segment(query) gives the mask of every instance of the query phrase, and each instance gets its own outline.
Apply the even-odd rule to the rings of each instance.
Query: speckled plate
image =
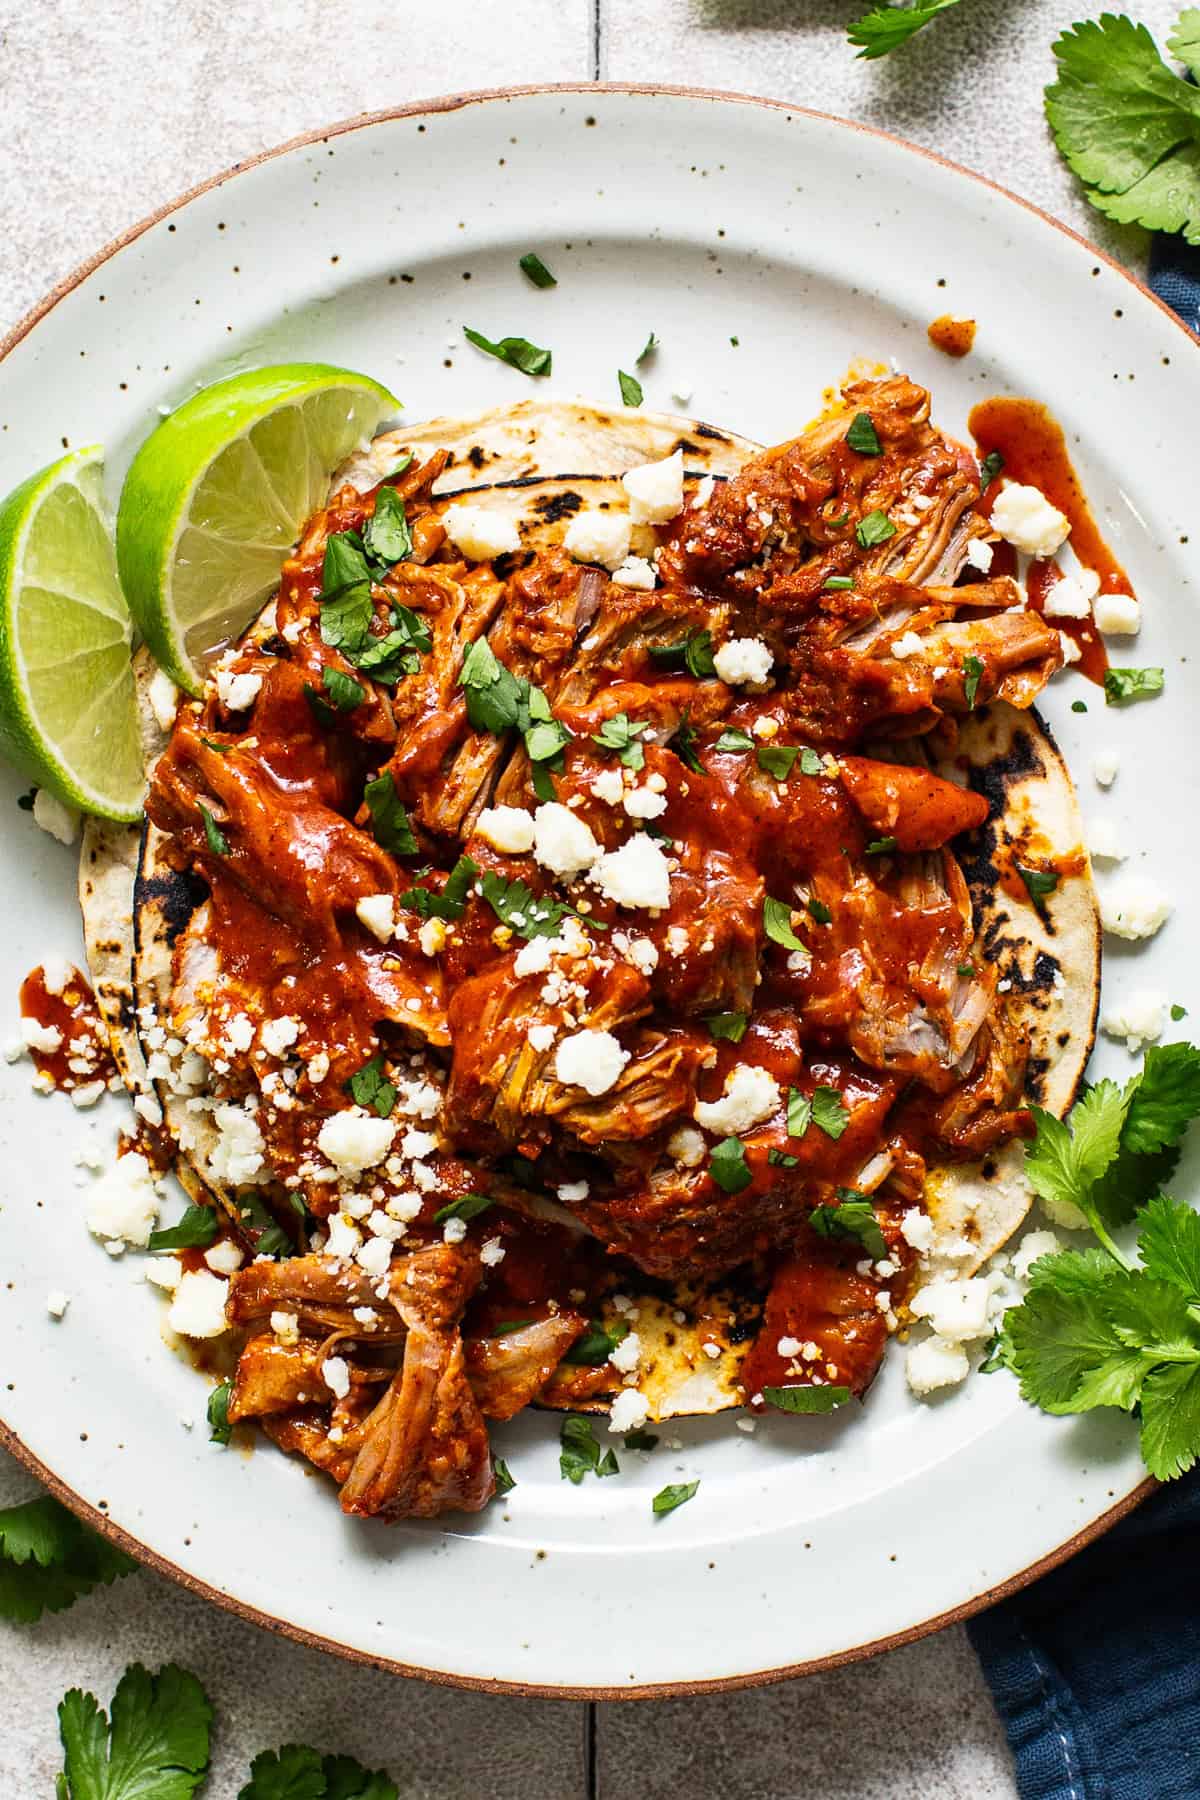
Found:
[[[795,430],[854,357],[893,360],[933,388],[941,423],[961,430],[972,400],[996,389],[1035,394],[1061,416],[1099,513],[1146,602],[1136,660],[1169,667],[1164,699],[1115,714],[1075,675],[1056,681],[1047,709],[1091,811],[1103,806],[1178,904],[1155,943],[1108,959],[1110,981],[1155,985],[1197,1011],[1197,905],[1190,832],[1200,731],[1182,663],[1196,654],[1193,421],[1200,415],[1200,355],[1172,316],[1086,243],[996,188],[894,140],[796,108],[711,94],[583,88],[456,98],[348,125],[261,159],[164,210],[73,277],[7,340],[0,370],[0,492],[69,445],[104,440],[113,492],[139,438],[193,387],[254,363],[312,357],[362,367],[399,392],[412,419],[525,397],[525,378],[464,345],[462,324],[552,345],[555,374],[538,391],[615,403],[618,378],[654,330],[663,347],[645,368],[647,404],[670,409],[672,391],[695,391],[689,409],[764,442]],[[478,1519],[384,1528],[344,1520],[326,1483],[268,1447],[223,1452],[206,1442],[203,1378],[159,1341],[160,1303],[132,1256],[113,1262],[86,1234],[75,1156],[92,1129],[115,1135],[118,1102],[98,1122],[30,1092],[28,1064],[3,1068],[0,1400],[4,1441],[72,1505],[164,1571],[246,1615],[341,1652],[459,1683],[600,1696],[691,1690],[761,1680],[867,1653],[969,1612],[1063,1556],[1135,1502],[1143,1478],[1129,1421],[1112,1414],[1054,1422],[1024,1408],[1008,1376],[973,1380],[932,1406],[908,1399],[898,1355],[851,1418],[766,1421],[749,1437],[728,1419],[688,1422],[650,1458],[627,1457],[619,1480],[560,1481],[554,1419],[526,1416],[495,1435],[520,1485]],[[15,808],[21,783],[6,775],[0,984],[13,1016],[19,977],[46,953],[79,946],[72,859]],[[975,354],[956,364],[929,347],[924,327],[946,310],[979,320]],[[662,1484],[699,1476],[689,1506],[655,1521],[648,1502]],[[1111,743],[1123,760],[1111,795],[1092,786],[1090,756]],[[559,286],[535,292],[516,267],[531,248],[553,265]],[[73,1295],[61,1325],[44,1308],[52,1287]],[[1119,1072],[1126,1053],[1108,1046],[1096,1059]]]

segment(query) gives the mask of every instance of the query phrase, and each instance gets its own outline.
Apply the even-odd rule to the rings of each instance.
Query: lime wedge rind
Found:
[[[71,807],[115,819],[134,820],[141,812],[143,781],[130,656],[132,627],[122,596],[101,484],[102,450],[94,446],[69,453],[27,479],[0,503],[0,750],[29,778]]]
[[[331,471],[399,409],[394,395],[371,378],[324,363],[282,365],[229,377],[197,393],[161,422],[137,453],[124,483],[117,523],[117,553],[121,579],[136,622],[157,661],[178,685],[195,694],[201,690],[206,666],[247,625],[271,591],[308,515],[323,501]]]

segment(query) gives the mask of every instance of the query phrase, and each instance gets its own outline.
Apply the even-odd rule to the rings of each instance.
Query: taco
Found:
[[[494,1488],[486,1425],[532,1404],[609,1413],[610,1429],[736,1405],[819,1412],[866,1392],[916,1285],[932,1266],[969,1272],[1007,1240],[1030,1205],[1019,1167],[1031,1100],[1062,1115],[1088,1060],[1098,989],[1097,911],[1070,778],[1032,703],[1064,658],[1060,639],[1004,577],[989,579],[975,463],[931,425],[926,391],[901,377],[848,385],[836,407],[796,439],[769,452],[695,422],[542,403],[388,434],[346,468],[283,571],[279,595],[181,708],[153,766],[142,839],[93,831],[85,844],[81,890],[97,988],[132,1083],[150,1088],[190,1191],[221,1207],[250,1262],[231,1277],[227,1316],[245,1336],[228,1409],[333,1475],[346,1511],[392,1518],[482,1506]]]

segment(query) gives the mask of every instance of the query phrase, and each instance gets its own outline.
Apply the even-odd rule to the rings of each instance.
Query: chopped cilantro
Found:
[[[391,770],[386,770],[365,786],[364,797],[370,816],[373,834],[379,846],[395,856],[405,856],[417,853],[419,846],[412,832],[407,813],[399,798]]]
[[[849,1115],[844,1097],[840,1090],[827,1086],[817,1086],[812,1096],[812,1122],[829,1137],[835,1141],[841,1137],[849,1123]]]
[[[772,1165],[793,1168],[798,1166],[798,1158],[773,1147],[768,1150],[768,1163]]]
[[[210,1392],[206,1407],[206,1421],[209,1427],[210,1441],[226,1447],[231,1440],[232,1426],[228,1416],[232,1387],[231,1381],[227,1378]]]
[[[628,1335],[630,1327],[624,1321],[618,1320],[609,1328],[601,1320],[593,1320],[588,1329],[564,1354],[562,1360],[569,1364],[587,1366],[603,1366],[621,1341]]]
[[[623,1441],[626,1449],[630,1451],[652,1452],[657,1446],[659,1441],[657,1437],[643,1429],[639,1429],[626,1434]]]
[[[776,1410],[797,1414],[822,1414],[830,1412],[850,1399],[850,1390],[847,1386],[796,1384],[795,1385],[767,1386],[762,1389],[763,1399]]]
[[[854,578],[850,576],[831,575],[822,583],[823,591],[849,591],[854,589],[855,585]]]
[[[642,740],[650,727],[649,721],[631,720],[626,712],[622,711],[605,720],[599,732],[592,735],[592,741],[601,749],[615,752],[620,763],[637,773],[644,767],[645,759]]]
[[[868,842],[865,848],[865,855],[879,855],[888,854],[895,851],[897,846],[897,838],[889,835]]]
[[[365,696],[365,691],[361,684],[343,672],[330,667],[324,667],[322,675],[323,687],[338,710],[344,713],[352,711],[361,704]]]
[[[255,1254],[286,1260],[296,1253],[290,1238],[274,1217],[258,1191],[246,1189],[239,1192],[236,1202],[238,1213],[243,1229],[253,1242]]]
[[[867,549],[880,545],[896,535],[896,527],[882,510],[875,509],[861,519],[855,529],[855,535],[860,547]]]
[[[801,756],[801,748],[797,746],[763,744],[758,746],[756,754],[759,767],[780,782],[786,781],[797,758]]]
[[[578,1486],[589,1471],[600,1477],[619,1474],[619,1466],[611,1448],[602,1454],[595,1436],[591,1420],[584,1415],[570,1414],[564,1420],[560,1434],[560,1476]]]
[[[618,379],[621,396],[624,405],[628,407],[639,407],[643,401],[643,389],[641,383],[633,376],[623,370],[618,370]]]
[[[1036,905],[1047,896],[1055,891],[1059,885],[1060,875],[1058,871],[1033,868],[1017,862],[1017,871],[1031,899]]]
[[[1086,702],[1080,700],[1076,700],[1071,703],[1071,709],[1073,713],[1080,714],[1086,714],[1088,710]]]
[[[1187,1017],[1187,1008],[1177,1003],[1173,1003],[1170,1008],[1170,1016],[1173,1022],[1178,1022]]]
[[[436,917],[449,922],[458,919],[464,911],[472,884],[479,873],[479,866],[471,857],[464,855],[458,859],[448,875],[440,893],[418,885],[403,892],[399,904],[425,918]]]
[[[1110,705],[1123,705],[1162,693],[1164,686],[1164,673],[1161,667],[1134,668],[1130,667],[1111,667],[1105,672],[1104,683],[1106,703]]]
[[[451,1219],[472,1220],[494,1205],[493,1197],[475,1192],[469,1192],[441,1207],[434,1215],[434,1224],[442,1224]]]
[[[190,1204],[174,1226],[152,1231],[146,1248],[151,1252],[191,1248],[208,1248],[219,1235],[221,1220],[214,1206]]]
[[[708,1015],[704,1021],[712,1038],[719,1040],[726,1040],[736,1044],[740,1043],[745,1035],[749,1021],[749,1013],[728,1011]]]
[[[686,671],[699,679],[715,676],[715,664],[712,647],[711,632],[705,628],[689,633],[683,640],[671,645],[649,647],[649,656],[662,667]]]
[[[871,416],[868,412],[860,412],[854,417],[846,434],[846,444],[859,454],[876,457],[884,453]]]
[[[660,346],[660,341],[652,330],[645,344],[635,360],[635,366],[639,366],[649,358]]]
[[[530,251],[519,258],[519,266],[536,288],[544,289],[557,285],[556,278],[538,254]]]
[[[393,487],[381,486],[377,492],[374,509],[362,532],[365,553],[376,562],[389,566],[411,555],[413,544],[403,499]]]
[[[812,1103],[811,1098],[795,1087],[789,1087],[787,1103],[787,1132],[790,1137],[802,1138],[807,1131],[812,1118]]]
[[[673,737],[670,741],[670,746],[686,767],[696,773],[702,774],[706,772],[697,752],[697,733],[690,723],[689,716],[685,713]]]
[[[503,1498],[514,1489],[517,1484],[504,1459],[493,1456],[493,1471],[495,1483],[495,1495],[499,1498]]]
[[[806,747],[801,750],[800,763],[801,774],[811,777],[821,775],[824,771],[824,765],[821,757],[813,748]]]
[[[563,918],[569,915],[579,917],[571,905],[552,896],[535,897],[527,884],[517,879],[510,880],[491,870],[480,877],[483,896],[502,922],[527,941],[542,936],[552,937],[557,934]]]
[[[791,925],[792,909],[785,903],[768,895],[763,902],[763,921],[765,934],[772,941],[789,950],[805,950],[806,946],[796,935]]]
[[[699,1479],[685,1483],[669,1484],[659,1491],[652,1499],[652,1511],[654,1515],[661,1516],[670,1513],[693,1498],[700,1484]]]
[[[974,710],[980,681],[985,668],[982,660],[974,655],[969,655],[963,660],[964,680],[964,696],[968,710]]]
[[[356,1103],[365,1109],[374,1111],[381,1118],[389,1117],[395,1104],[397,1090],[385,1075],[382,1053],[377,1053],[359,1068],[345,1084],[345,1091],[349,1092]]]
[[[742,1143],[736,1136],[728,1136],[715,1146],[710,1156],[709,1171],[714,1181],[727,1193],[736,1193],[748,1186],[753,1179],[746,1160]]]
[[[981,488],[985,489],[993,483],[1003,471],[1004,465],[1004,457],[999,451],[993,450],[986,454],[980,464]]]
[[[552,351],[539,347],[523,337],[509,336],[496,341],[490,340],[472,328],[464,327],[464,334],[468,341],[482,351],[506,363],[529,377],[549,376],[552,370]]]
[[[756,748],[754,738],[747,732],[738,728],[725,728],[712,746],[716,752],[727,753],[746,753]]]
[[[230,847],[227,839],[217,825],[210,810],[201,803],[197,803],[202,817],[206,842],[210,853],[219,856],[228,856]]]
[[[348,652],[359,650],[365,641],[373,614],[370,571],[359,535],[355,532],[333,533],[327,540],[324,553],[320,605],[320,625],[322,641],[329,646]]]
[[[832,921],[832,913],[828,905],[815,897],[810,897],[806,903],[806,909],[814,921],[820,925],[829,925]]]
[[[852,1237],[858,1239],[873,1261],[886,1257],[887,1246],[872,1204],[866,1196],[850,1189],[839,1189],[838,1205],[820,1205],[811,1211],[808,1221],[813,1230],[824,1237]]]

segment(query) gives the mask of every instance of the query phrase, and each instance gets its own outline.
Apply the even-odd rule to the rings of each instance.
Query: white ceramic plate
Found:
[[[1077,774],[1085,808],[1115,817],[1135,858],[1173,891],[1178,911],[1155,943],[1107,960],[1109,982],[1158,985],[1200,1014],[1193,816],[1200,719],[1186,692],[1197,631],[1194,424],[1200,413],[1200,355],[1173,318],[1084,242],[998,190],[902,144],[817,115],[713,95],[586,88],[457,99],[301,142],[197,193],[97,260],[13,338],[0,370],[0,492],[69,445],[105,441],[112,489],[159,411],[234,368],[302,357],[360,366],[396,389],[412,419],[545,393],[617,402],[617,376],[655,330],[663,346],[646,373],[646,404],[671,409],[673,389],[694,389],[694,412],[766,442],[797,430],[853,357],[891,358],[933,389],[940,422],[961,430],[972,401],[999,389],[1041,397],[1062,419],[1096,507],[1145,601],[1146,624],[1131,660],[1168,666],[1166,697],[1117,713],[1077,677],[1059,678],[1046,709]],[[132,1255],[114,1263],[86,1234],[75,1154],[94,1125],[60,1100],[32,1096],[28,1064],[3,1069],[0,1404],[7,1442],[79,1510],[100,1511],[137,1551],[226,1604],[337,1649],[453,1680],[570,1692],[631,1693],[751,1680],[861,1653],[974,1607],[1119,1513],[1143,1480],[1130,1423],[1115,1414],[1055,1423],[1024,1408],[1009,1377],[977,1378],[933,1406],[909,1400],[895,1353],[865,1405],[844,1421],[770,1419],[747,1437],[727,1418],[683,1425],[649,1460],[628,1456],[620,1478],[573,1487],[558,1478],[555,1419],[530,1416],[495,1434],[520,1486],[477,1520],[386,1528],[344,1520],[327,1483],[261,1443],[250,1455],[211,1448],[203,1423],[206,1382],[159,1342],[160,1303]],[[8,824],[0,917],[0,988],[14,1021],[18,979],[45,953],[78,945],[72,860],[14,805],[23,784],[5,775],[0,800]],[[535,385],[463,344],[462,324],[552,345],[553,381]],[[956,364],[929,348],[924,326],[947,309],[979,320],[976,353]],[[698,1476],[702,1487],[688,1507],[654,1521],[649,1498],[664,1483]],[[525,250],[542,252],[560,285],[536,293],[516,268]],[[1090,756],[1111,743],[1123,760],[1111,795],[1093,786]],[[73,1295],[61,1325],[44,1308],[52,1287]],[[1121,1074],[1125,1051],[1106,1047],[1097,1061]],[[99,1128],[112,1136],[122,1108],[113,1100]]]

